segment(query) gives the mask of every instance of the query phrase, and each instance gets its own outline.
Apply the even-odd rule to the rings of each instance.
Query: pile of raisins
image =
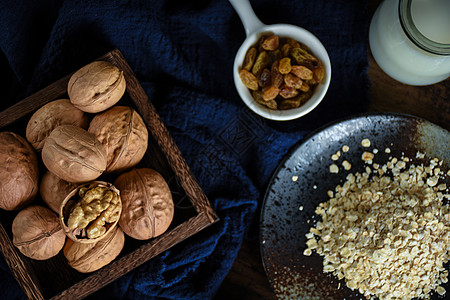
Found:
[[[313,55],[308,47],[291,38],[283,38],[272,34],[270,35],[263,35],[247,52],[240,70],[239,75],[244,85],[251,90],[253,98],[259,103],[271,109],[279,109],[283,110],[287,109],[298,108],[308,100],[312,95],[315,88],[321,81],[325,74],[325,69],[320,60]]]

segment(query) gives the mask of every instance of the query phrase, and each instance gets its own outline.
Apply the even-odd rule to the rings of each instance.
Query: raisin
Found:
[[[256,48],[253,47],[249,49],[246,54],[244,60],[242,67],[244,69],[250,71],[252,68],[256,58],[257,52]]]
[[[288,57],[284,57],[284,58],[280,60],[279,64],[278,69],[281,74],[287,74],[291,72],[291,59]]]
[[[258,78],[258,83],[260,87],[265,87],[271,84],[271,73],[269,69],[265,68],[261,73],[259,77]]]
[[[241,79],[241,80],[246,87],[252,90],[258,90],[258,83],[257,78],[253,74],[248,71],[244,69],[242,69],[239,71],[239,75]]]
[[[263,51],[259,53],[253,66],[251,71],[255,76],[259,76],[263,69],[267,67],[269,63],[269,57],[266,51]]]
[[[283,58],[284,56],[282,54],[281,50],[277,49],[273,51],[271,51],[269,52],[270,62],[272,63]]]
[[[312,93],[313,95],[313,91],[311,88],[309,91],[304,93],[300,93],[296,98],[300,100],[301,104],[304,104],[310,97],[311,99]]]
[[[269,100],[268,102],[267,100],[265,105],[269,108],[275,110],[276,110],[278,105],[276,101],[274,100]]]
[[[295,65],[291,67],[291,71],[290,72],[303,80],[309,80],[313,79],[313,71],[304,66],[296,65]]]
[[[293,48],[300,48],[301,46],[301,44],[297,41],[291,38],[287,38],[286,41],[286,43],[290,45]]]
[[[264,103],[267,102],[263,99],[262,94],[263,94],[261,90],[256,90],[258,91],[252,91],[252,95],[253,97],[256,101],[257,102],[263,105],[267,105]]]
[[[305,103],[312,95],[312,90],[311,90],[306,93],[301,93],[297,96],[293,98],[289,99],[285,99],[281,101],[280,105],[280,109],[289,109],[296,108]]]
[[[279,37],[276,35],[271,35],[264,39],[262,46],[263,49],[266,50],[272,51],[277,49],[279,45]]]
[[[262,91],[258,90],[259,91],[253,91],[252,94],[253,98],[257,101],[256,102],[271,109],[277,109],[277,102],[274,100],[270,100],[266,101],[264,100],[262,95],[263,95]]]
[[[290,52],[290,51],[292,48],[292,46],[287,43],[283,45],[281,49],[281,52],[284,57],[285,57],[289,56]]]
[[[319,61],[317,68],[314,69],[313,80],[312,80],[314,84],[317,84],[321,82],[324,77],[325,73],[325,69],[322,63]]]
[[[304,49],[297,47],[299,48],[292,48],[290,52],[290,55],[293,59],[296,64],[310,67],[311,68],[317,66],[318,60],[317,58],[313,56]]]
[[[301,102],[299,99],[295,98],[291,99],[286,99],[281,101],[280,105],[280,109],[284,110],[289,109],[297,108],[300,107],[301,103]]]
[[[263,96],[262,96],[265,101],[273,100],[278,96],[280,89],[274,86],[270,86],[270,87],[263,89]]]
[[[303,92],[308,92],[310,89],[310,87],[307,82],[303,82],[302,86],[298,89]]]
[[[278,70],[279,61],[275,61],[272,65],[271,72],[271,76],[272,86],[279,87],[280,87],[283,81],[283,76]]]
[[[299,93],[299,91],[297,89],[290,87],[286,85],[283,85],[280,89],[280,90],[279,94],[285,99],[292,98],[298,95]]]
[[[300,89],[303,84],[303,81],[298,77],[292,74],[288,74],[284,75],[284,81],[287,86],[297,89]]]

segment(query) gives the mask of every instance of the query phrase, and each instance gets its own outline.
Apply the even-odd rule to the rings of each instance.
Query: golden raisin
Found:
[[[286,41],[286,43],[290,45],[292,49],[293,48],[300,48],[301,46],[301,44],[297,41],[291,38],[287,38]]]
[[[284,76],[284,81],[287,86],[297,89],[299,89],[302,87],[303,83],[303,81],[298,77],[292,74],[287,74],[285,75]]]
[[[291,72],[291,59],[288,57],[284,57],[284,58],[280,60],[278,69],[281,74],[287,74]]]
[[[262,98],[263,92],[260,90],[255,90],[257,91],[252,91],[252,96],[256,101],[257,102],[263,105],[265,105],[265,101],[266,102],[263,98],[263,96]]]
[[[277,105],[278,106],[276,101],[274,100],[269,100],[268,102],[267,100],[265,105],[269,108],[275,110],[277,109]]]
[[[292,98],[298,95],[299,91],[297,89],[287,86],[288,85],[283,85],[280,89],[280,93],[279,91],[280,96],[281,96],[286,99],[291,98]]]
[[[308,92],[310,89],[310,87],[307,82],[303,82],[301,87],[298,89],[303,92]]]
[[[269,59],[271,62],[275,62],[274,61],[282,59],[284,57],[281,51],[282,50],[277,49],[273,51],[269,51]]]
[[[248,88],[252,90],[258,90],[258,82],[256,77],[250,72],[244,69],[242,69],[239,71],[239,75],[243,84]]]
[[[310,66],[316,66],[318,62],[317,58],[313,56],[304,49],[303,49],[299,47],[297,48],[292,48],[290,52],[290,56],[294,59],[295,63],[299,65]]]
[[[250,71],[252,68],[256,58],[257,52],[256,48],[252,47],[247,51],[244,60],[242,67],[244,69]]]
[[[314,69],[313,79],[313,83],[317,84],[321,82],[325,74],[325,69],[322,63],[319,61],[317,68]]]
[[[267,67],[269,63],[269,57],[266,51],[263,51],[259,53],[253,66],[251,71],[255,76],[259,76],[263,69]]]
[[[296,65],[295,65],[291,67],[291,71],[290,72],[303,80],[309,80],[313,79],[313,71],[304,66]]]
[[[271,109],[277,109],[277,103],[275,100],[271,100],[265,101],[263,98],[263,94],[261,90],[257,90],[259,91],[252,91],[252,95],[256,102]]]
[[[275,99],[278,96],[280,89],[274,86],[271,86],[263,90],[263,94],[262,96],[265,101],[267,101]]]
[[[284,109],[282,110],[297,108],[300,106],[301,102],[299,99],[295,98],[291,99],[286,99],[281,101],[280,105],[280,109]]]
[[[265,50],[272,51],[278,48],[279,44],[279,37],[276,35],[272,35],[266,38],[265,38],[262,44],[262,48]]]
[[[283,57],[285,57],[289,56],[290,52],[290,51],[292,48],[293,47],[289,44],[287,43],[283,45],[281,49],[281,54],[282,52]]]

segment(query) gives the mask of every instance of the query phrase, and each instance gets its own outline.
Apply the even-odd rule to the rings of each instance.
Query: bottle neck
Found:
[[[438,55],[449,56],[450,54],[450,43],[443,43],[436,41],[432,40],[424,35],[418,28],[415,22],[412,11],[413,7],[413,1],[423,1],[421,0],[399,0],[398,12],[399,14],[400,23],[407,37],[417,46],[426,52]],[[450,34],[450,32],[447,31],[447,34]],[[440,24],[437,26],[441,26]]]

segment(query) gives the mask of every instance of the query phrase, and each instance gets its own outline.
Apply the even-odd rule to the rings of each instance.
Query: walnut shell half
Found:
[[[87,130],[89,123],[89,119],[87,114],[73,106],[68,99],[60,99],[51,102],[43,106],[32,115],[26,127],[26,138],[37,151],[41,151],[45,140],[50,133],[57,127],[64,124],[77,126]]]
[[[138,164],[145,154],[148,144],[148,132],[146,126],[141,117],[136,111],[129,107],[123,106],[116,106],[104,112],[95,116],[91,122],[88,131],[94,134],[98,140],[102,143],[105,148],[107,155],[107,167],[105,172],[120,172],[130,168]]]
[[[118,256],[124,247],[125,237],[123,232],[118,226],[115,229],[108,233],[108,235],[103,239],[97,242],[88,244],[75,242],[69,239],[64,247],[63,252],[70,266],[79,272],[83,273],[87,273],[95,271],[110,263],[112,261]]]
[[[12,223],[13,243],[19,250],[21,253],[30,258],[38,260],[45,260],[57,255],[64,245],[66,237],[60,225],[57,215],[49,209],[42,206],[35,206],[30,206],[22,210],[17,214]]]
[[[122,213],[119,221],[119,225],[127,235],[139,240],[144,240],[159,236],[167,230],[172,221],[174,214],[174,206],[171,192],[169,187],[164,178],[157,171],[147,168],[134,169],[119,176],[115,182],[115,186],[120,189],[122,201]]]
[[[95,61],[81,68],[72,75],[68,83],[68,93],[71,103],[80,110],[90,113],[96,113],[108,109],[118,102],[125,92],[126,86],[126,82],[122,71],[111,63],[104,61]]]
[[[122,209],[122,205],[119,190],[110,183],[101,181],[95,181],[83,184],[77,187],[71,192],[67,196],[63,201],[59,210],[59,216],[61,225],[65,233],[71,240],[82,243],[93,243],[105,238],[110,231],[114,230],[119,220]]]
[[[23,137],[11,132],[0,132],[0,208],[7,210],[17,210],[28,204],[34,199],[38,192],[39,176],[38,163],[36,155],[32,147]]]
[[[69,182],[76,183],[87,182],[95,179],[101,175],[106,168],[106,152],[102,144],[96,139],[94,135],[81,128],[71,125],[61,125],[52,131],[45,141],[42,151],[42,159],[47,169],[55,174],[62,179]]]

